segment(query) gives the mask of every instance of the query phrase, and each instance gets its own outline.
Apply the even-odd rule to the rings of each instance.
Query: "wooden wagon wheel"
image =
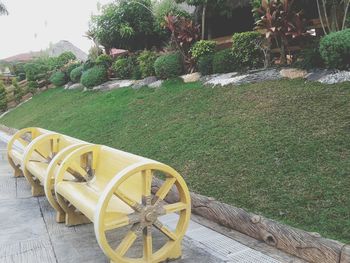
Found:
[[[65,213],[61,207],[56,199],[54,189],[55,177],[55,173],[57,169],[61,164],[65,157],[77,149],[78,149],[84,146],[88,145],[88,143],[78,143],[67,147],[58,153],[52,160],[49,165],[47,169],[47,172],[45,177],[44,188],[45,194],[50,204],[57,212],[56,220],[59,224],[65,221]]]
[[[8,161],[15,171],[15,177],[23,176],[23,174],[19,167],[21,165],[16,165],[9,154],[13,147],[15,142],[17,141],[22,145],[25,150],[30,143],[30,141],[26,140],[25,140],[24,136],[29,133],[32,141],[36,136],[36,132],[35,129],[37,128],[26,128],[18,131],[14,134],[9,142],[8,141],[7,148],[7,157]]]
[[[181,256],[181,242],[189,223],[191,210],[190,197],[189,191],[183,178],[173,169],[163,164],[155,162],[146,162],[132,165],[117,174],[109,184],[101,196],[95,214],[94,222],[95,234],[101,248],[108,257],[114,262],[127,263],[131,262],[140,263],[161,262],[168,259],[174,259]],[[122,185],[130,178],[141,173],[142,179],[142,202],[138,202],[120,190]],[[112,246],[106,236],[106,232],[112,229],[117,229],[128,225],[132,226],[117,248]],[[114,195],[121,200],[133,210],[132,214],[122,214],[114,215],[107,211],[108,205]],[[127,251],[129,250],[137,238],[142,236],[143,246],[143,256],[138,258],[131,258],[126,256]],[[179,213],[178,223],[174,232],[160,222],[159,217],[176,212]],[[158,251],[153,251],[152,228],[156,228],[168,238],[165,243]],[[151,190],[153,177],[155,172],[160,172],[166,174],[166,180],[162,186],[152,198]],[[178,189],[180,200],[173,204],[168,204],[163,201],[173,186]],[[114,217],[112,221],[106,219]]]
[[[97,164],[99,149],[100,149],[98,145],[86,145],[72,151],[67,155],[65,157],[55,175],[54,182],[56,186],[59,183],[67,180],[66,175],[69,174],[73,177],[67,181],[80,182],[88,182],[94,179],[96,166]],[[76,212],[75,208],[68,202],[62,196],[56,192],[56,187],[54,187],[55,191],[56,200],[60,207],[66,214],[66,225],[70,226],[82,224],[91,222],[84,217],[84,216]]]
[[[52,159],[54,158],[58,151],[58,147],[59,139],[61,135],[56,133],[50,133],[44,134],[39,136],[33,140],[31,142],[26,149],[23,156],[22,164],[23,174],[32,186],[32,187],[36,187],[36,186],[40,187],[40,183],[30,172],[27,168],[29,162],[35,162],[49,164]],[[48,148],[44,151],[39,148],[48,143]]]

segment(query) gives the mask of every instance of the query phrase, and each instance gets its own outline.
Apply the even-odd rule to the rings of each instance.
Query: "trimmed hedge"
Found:
[[[346,30],[335,32],[328,35],[322,38],[320,42],[320,53],[326,64],[329,68],[346,69],[350,68],[350,29],[346,29]]]
[[[158,56],[156,52],[150,51],[145,50],[138,56],[137,61],[139,65],[142,77],[144,78],[155,75],[154,64]]]
[[[56,86],[56,87],[60,87],[66,84],[68,81],[67,77],[65,73],[61,71],[58,71],[54,73],[50,78],[50,82]]]
[[[213,54],[208,54],[210,55],[205,55],[200,57],[198,61],[197,65],[199,72],[203,75],[209,75],[213,73]]]
[[[261,38],[261,33],[252,31],[254,32],[250,32],[236,33],[233,36],[232,55],[234,59],[236,65],[234,66],[238,69],[249,69],[262,67],[264,64],[264,55],[262,51],[254,44],[255,41]]]
[[[154,65],[156,76],[161,79],[167,79],[176,77],[180,76],[183,72],[183,64],[181,56],[179,53],[170,53],[172,54],[168,54],[158,57],[154,64]]]
[[[107,81],[108,77],[106,68],[103,66],[94,66],[93,68],[89,69],[82,74],[81,79],[81,84],[88,88],[92,88],[101,84]]]
[[[76,68],[71,71],[70,76],[70,80],[75,83],[81,82],[80,81],[80,79],[82,75],[83,71],[83,66],[80,66]]]
[[[203,56],[213,54],[215,51],[217,45],[215,41],[201,40],[197,42],[196,42],[191,49],[191,51],[190,51],[193,58],[197,61]]]
[[[234,60],[234,58],[232,54],[231,49],[224,49],[226,50],[222,50],[215,53],[213,57],[213,73],[228,73],[233,71],[236,70],[236,64]]]

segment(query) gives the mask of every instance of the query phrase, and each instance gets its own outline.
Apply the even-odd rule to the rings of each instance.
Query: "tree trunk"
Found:
[[[206,15],[207,5],[205,4],[203,5],[202,18],[202,34],[201,39],[204,40],[205,38],[206,22]]]
[[[233,229],[256,239],[263,241],[268,244],[288,253],[296,256],[309,262],[320,263],[350,263],[350,246],[343,244],[339,242],[323,238],[317,233],[311,233],[288,226],[255,214],[249,213],[242,209],[218,202],[214,199],[193,193],[191,193],[192,205],[192,212],[224,226]],[[179,201],[179,196],[175,186],[166,197],[166,202],[173,203]],[[152,192],[155,194],[163,183],[161,180],[155,178],[152,183]]]

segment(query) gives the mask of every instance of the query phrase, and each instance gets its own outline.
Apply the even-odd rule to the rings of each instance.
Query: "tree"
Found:
[[[0,15],[8,15],[9,13],[5,5],[1,2],[0,3]]]
[[[160,45],[160,42],[157,34],[155,31],[155,19],[152,13],[151,6],[151,0],[139,0],[135,1],[123,0],[119,0],[119,1],[106,5],[102,7],[102,14],[97,16],[93,16],[91,21],[89,30],[101,45],[105,47],[107,54],[111,48],[123,48],[133,51]]]
[[[350,4],[350,0],[317,0],[317,6],[320,20],[324,33],[327,34],[331,32],[334,32],[346,29],[347,25],[348,13]]]

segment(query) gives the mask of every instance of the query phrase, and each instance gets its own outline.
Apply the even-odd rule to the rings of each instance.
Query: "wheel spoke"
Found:
[[[176,178],[167,178],[164,183],[159,189],[156,194],[154,205],[156,203],[158,203],[165,198],[173,186],[176,181]]]
[[[144,196],[149,196],[151,195],[151,191],[153,175],[151,170],[147,170],[142,172],[142,191]]]
[[[143,256],[146,261],[147,259],[147,262],[151,260],[153,252],[153,248],[152,233],[152,228],[153,227],[149,226],[145,228],[143,232]]]
[[[156,221],[153,225],[165,235],[170,239],[174,241],[177,240],[177,237],[175,233],[170,230],[165,226],[158,220],[156,220]]]
[[[105,218],[106,224],[105,222],[104,230],[106,231],[122,227],[126,226],[130,224],[130,220],[128,216],[127,215],[121,216],[120,213],[114,212],[116,213],[110,212],[108,213],[107,213]]]
[[[123,257],[127,252],[136,240],[138,236],[137,235],[135,232],[130,230],[119,245],[116,250],[116,253],[120,254],[121,257]]]
[[[29,142],[20,137],[17,139],[23,146],[27,146],[29,143]]]
[[[114,192],[114,196],[115,195],[125,203],[133,209],[138,212],[141,212],[142,208],[142,205],[135,201],[130,198],[121,192],[117,190]]]
[[[81,167],[75,163],[73,163],[75,162],[71,163],[69,168],[66,170],[70,173],[77,179],[80,181],[87,181],[86,174],[87,176],[87,172]]]
[[[168,214],[179,212],[183,210],[187,209],[188,205],[182,202],[177,202],[177,203],[165,205],[164,206],[165,213]]]

